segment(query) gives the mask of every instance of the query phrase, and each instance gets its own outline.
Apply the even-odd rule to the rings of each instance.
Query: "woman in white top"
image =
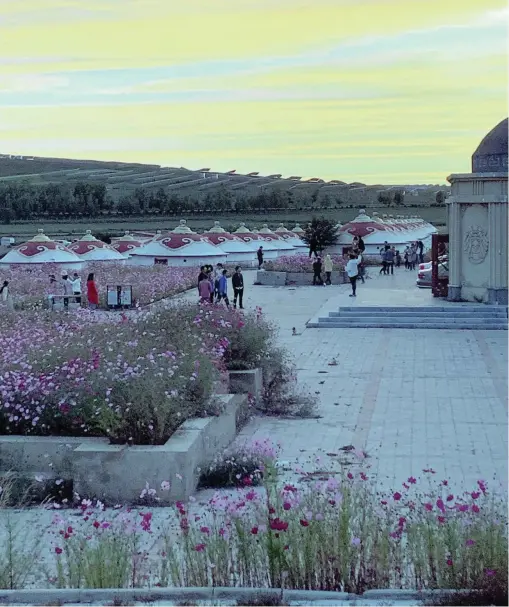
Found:
[[[325,284],[327,285],[331,285],[331,276],[333,269],[333,263],[330,255],[328,254],[327,254],[324,261],[324,267],[326,278]]]
[[[350,281],[352,288],[352,292],[349,297],[356,297],[356,284],[359,272],[358,267],[360,259],[353,254],[349,254],[349,260],[346,265],[346,271]]]

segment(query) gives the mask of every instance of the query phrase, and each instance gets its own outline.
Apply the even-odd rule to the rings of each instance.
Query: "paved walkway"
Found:
[[[489,479],[495,474],[506,486],[507,480],[507,335],[500,331],[376,329],[306,329],[306,322],[320,311],[336,309],[341,305],[352,305],[348,285],[325,287],[274,287],[252,286],[256,272],[245,272],[247,308],[259,307],[280,326],[280,342],[289,348],[296,361],[299,380],[319,396],[320,419],[293,420],[259,417],[252,420],[242,432],[241,439],[268,437],[283,444],[282,459],[288,463],[297,461],[306,468],[308,458],[318,453],[337,453],[341,446],[353,445],[368,452],[371,469],[381,486],[399,486],[409,475],[418,476],[424,468],[433,468],[441,478],[449,478],[453,484],[468,488],[480,478]],[[357,305],[444,305],[444,301],[433,299],[430,290],[420,290],[415,285],[415,274],[402,269],[393,277],[379,276],[373,271],[373,278],[358,286]],[[334,358],[339,366],[328,366]],[[298,334],[292,335],[293,326]]]

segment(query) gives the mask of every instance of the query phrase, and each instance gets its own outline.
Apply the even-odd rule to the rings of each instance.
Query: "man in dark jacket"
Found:
[[[317,247],[318,243],[316,238],[314,237],[310,239],[309,248],[309,257],[310,259],[313,253],[316,257],[318,257],[317,251]]]
[[[419,259],[419,263],[423,263],[424,261],[424,257],[423,253],[424,245],[422,241],[420,239],[418,242],[417,240],[417,244]]]
[[[237,306],[237,297],[239,301],[239,305],[240,309],[243,309],[243,300],[244,286],[243,277],[240,266],[235,267],[235,272],[232,277],[232,283],[234,295],[233,302],[233,307],[236,308]]]
[[[263,264],[263,248],[261,245],[257,251],[258,266],[258,270],[260,270],[262,268]]]
[[[322,266],[321,258],[317,257],[313,264],[313,285],[323,285],[323,281],[321,276]]]

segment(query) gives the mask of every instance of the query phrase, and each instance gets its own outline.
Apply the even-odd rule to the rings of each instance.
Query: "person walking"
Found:
[[[74,272],[73,277],[72,282],[71,280],[73,290],[73,294],[75,297],[75,302],[79,304],[81,304],[81,297],[82,293],[81,278],[78,273]]]
[[[409,246],[407,246],[404,251],[404,259],[405,269],[410,269],[410,250]]]
[[[5,280],[0,288],[0,299],[2,304],[6,306],[8,310],[13,310],[13,305],[12,298],[10,294],[9,281]]]
[[[214,271],[214,295],[216,299],[216,301],[219,301],[219,281],[222,276],[223,272],[223,266],[221,263],[217,263],[216,267]]]
[[[396,264],[395,264],[398,269],[401,265],[401,255],[399,250],[396,250]]]
[[[310,259],[314,253],[315,258],[318,257],[317,248],[318,243],[316,237],[313,236],[310,240],[309,247],[309,257]]]
[[[213,268],[210,264],[207,268],[207,276],[211,286],[211,290],[209,298],[209,301],[212,305],[214,302],[215,285],[214,272]]]
[[[413,245],[410,250],[410,268],[411,270],[415,270],[416,264],[418,259],[417,248]]]
[[[227,308],[229,308],[229,300],[227,294],[227,288],[228,284],[227,279],[227,271],[228,270],[224,269],[220,278],[218,282],[218,297],[217,302],[224,300]]]
[[[239,301],[239,305],[240,309],[243,309],[243,302],[244,286],[243,277],[240,266],[236,266],[235,271],[232,277],[232,285],[234,294],[233,303],[233,307],[236,308],[237,306],[237,298]]]
[[[89,273],[87,279],[87,296],[88,304],[91,309],[97,309],[99,302],[99,298],[97,286],[95,282],[93,273]]]
[[[387,273],[387,252],[384,246],[380,250],[381,259],[382,265],[379,273],[380,275],[382,274],[386,275]]]
[[[200,303],[210,303],[210,298],[213,293],[213,289],[211,281],[207,275],[199,282],[198,288],[200,297]]]
[[[69,302],[69,296],[73,295],[73,287],[72,283],[69,279],[68,275],[64,274],[63,276],[62,274],[62,287],[64,296],[68,296],[64,298],[64,308],[68,308]]]
[[[385,252],[386,268],[387,274],[390,275],[388,274],[394,275],[395,250],[393,246]]]
[[[419,263],[423,263],[424,259],[423,250],[424,249],[424,245],[422,241],[420,240],[418,241],[417,242],[417,246],[419,258]]]
[[[365,265],[363,261],[363,257],[361,253],[360,253],[356,256],[358,260],[358,278],[360,279],[363,284],[365,284]]]
[[[312,284],[315,285],[323,285],[323,281],[321,276],[322,268],[322,264],[321,259],[320,257],[316,257],[315,261],[313,263],[313,280]]]
[[[199,286],[201,281],[205,278],[207,278],[207,274],[205,270],[206,270],[206,266],[201,266],[200,269],[197,282],[198,293],[200,293]]]
[[[356,285],[359,271],[358,268],[359,263],[359,259],[353,253],[349,255],[349,260],[346,265],[346,271],[350,281],[352,288],[352,292],[349,297],[356,297]]]
[[[327,254],[324,261],[324,267],[326,279],[325,282],[326,285],[331,285],[331,276],[333,269],[333,263],[330,254]]]
[[[263,246],[260,246],[258,250],[257,250],[258,270],[261,270],[264,262]]]
[[[357,245],[360,252],[363,253],[364,253],[365,249],[365,244],[361,236],[359,236]]]

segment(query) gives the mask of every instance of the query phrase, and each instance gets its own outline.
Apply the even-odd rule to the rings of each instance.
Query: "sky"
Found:
[[[126,161],[222,171],[273,173],[374,184],[443,183],[450,173],[470,172],[470,157],[484,135],[507,115],[507,51],[509,11],[506,0],[25,0],[0,0],[0,153]]]

